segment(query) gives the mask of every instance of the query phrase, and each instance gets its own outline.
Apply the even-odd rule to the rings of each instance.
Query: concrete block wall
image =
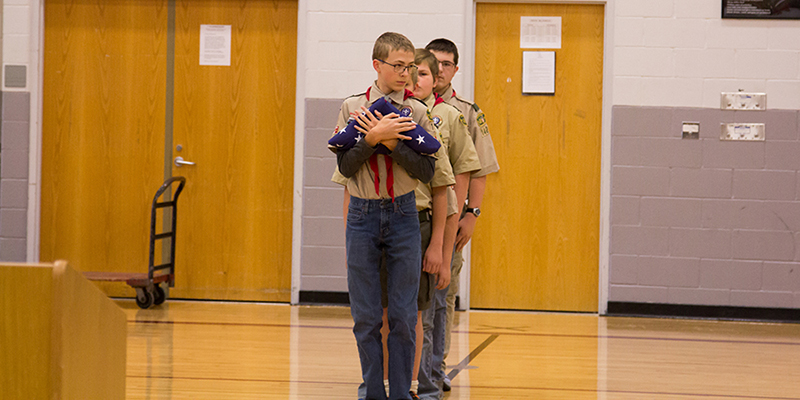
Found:
[[[705,305],[800,308],[800,152],[800,41],[800,21],[750,20],[721,20],[719,0],[679,0],[658,2],[622,0],[616,2],[612,125],[611,218],[609,281],[609,301]],[[767,111],[734,112],[720,110],[720,93],[741,90],[767,93]],[[719,140],[721,122],[764,122],[768,133],[766,142],[727,142]],[[700,122],[700,140],[681,140],[682,121]]]
[[[30,94],[26,92],[2,92],[0,131],[0,261],[26,262],[27,246],[28,178],[28,156],[30,121]]]
[[[31,97],[27,88],[9,89],[4,87],[6,65],[24,65],[28,70],[28,81],[30,81],[29,64],[31,25],[31,8],[39,5],[27,0],[4,0],[0,7],[0,14],[2,22],[2,32],[0,39],[1,69],[0,96],[0,261],[24,262],[27,258],[28,193],[29,187],[29,148],[31,105]]]
[[[757,112],[738,112],[698,108],[615,106],[613,110],[610,290],[609,299],[613,301],[680,304],[793,308],[800,307],[800,165],[798,158],[800,112],[784,110]],[[721,122],[764,122],[767,126],[767,142],[731,142],[719,140]],[[700,121],[700,140],[681,139],[681,121]]]
[[[800,44],[797,40],[800,20],[743,20],[721,19],[721,2],[717,0],[674,0],[670,1],[616,0],[614,26],[614,64],[613,101],[615,105],[660,106],[718,108],[720,103],[719,94],[723,91],[735,91],[739,89],[769,93],[768,106],[772,109],[800,109]]]

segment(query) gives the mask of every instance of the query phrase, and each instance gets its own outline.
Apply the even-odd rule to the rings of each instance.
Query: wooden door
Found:
[[[178,221],[177,258],[190,273],[181,274],[172,295],[180,297],[277,301],[289,301],[291,292],[291,261],[296,39],[297,2],[284,0],[264,1],[192,0],[178,4],[176,16],[175,101],[174,154],[197,164],[193,166],[174,167],[173,174],[187,177],[186,189],[182,195]],[[199,36],[201,24],[232,25],[231,66],[199,66]]]
[[[149,205],[156,190],[163,181],[167,15],[166,0],[45,0],[44,72],[40,257],[44,262],[65,259],[78,270],[144,272],[148,265]],[[109,293],[116,295],[133,293],[119,284],[107,286]]]
[[[164,180],[165,143],[183,144],[183,150],[166,149],[170,159],[180,155],[198,165],[174,170],[174,175],[185,175],[189,181],[179,201],[176,266],[177,284],[170,296],[209,299],[290,301],[297,2],[282,0],[267,1],[189,0],[177,3],[176,12],[174,81],[167,78],[168,0],[46,0],[41,233],[41,260],[67,259],[79,270],[131,272],[147,271],[150,206],[155,191]],[[199,24],[232,25],[231,67],[199,67]],[[134,291],[121,284],[102,284],[102,288],[110,295],[132,296]],[[167,114],[167,92],[174,89],[173,116]],[[172,118],[174,138],[165,135],[165,119]]]
[[[471,279],[471,307],[484,308],[597,312],[598,277],[601,132],[604,7],[600,5],[480,4],[477,8],[476,25],[475,100],[485,112],[501,168],[499,173],[488,176],[487,191],[483,201],[484,214],[480,218],[472,244]],[[522,50],[520,46],[520,20],[521,16],[560,16],[562,20],[562,48],[556,50],[556,72],[555,95],[522,95]]]

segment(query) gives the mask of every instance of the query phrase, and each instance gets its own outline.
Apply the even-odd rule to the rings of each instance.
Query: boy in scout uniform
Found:
[[[444,358],[448,356],[450,344],[450,333],[452,328],[455,299],[459,289],[459,276],[463,263],[462,250],[472,237],[477,219],[480,214],[480,207],[486,187],[486,175],[499,171],[499,166],[492,141],[484,114],[477,105],[457,95],[451,84],[453,78],[458,70],[458,49],[451,40],[440,38],[432,41],[426,46],[436,57],[440,63],[439,79],[434,90],[448,103],[454,105],[465,116],[471,137],[480,160],[481,169],[472,173],[469,179],[467,199],[467,206],[458,224],[458,232],[451,270],[451,283],[447,296],[447,325],[445,339]],[[444,389],[449,391],[449,381],[445,378]]]
[[[338,171],[347,179],[347,190],[350,196],[346,226],[346,248],[351,314],[354,320],[353,330],[358,346],[366,399],[387,399],[383,378],[383,356],[380,330],[382,325],[381,290],[379,271],[381,256],[385,255],[388,280],[388,322],[392,328],[388,338],[388,377],[390,385],[389,399],[411,399],[409,394],[415,350],[415,328],[417,317],[417,300],[422,259],[420,228],[414,190],[419,182],[430,182],[434,175],[435,157],[416,153],[403,143],[411,138],[402,134],[418,125],[435,136],[436,129],[424,104],[405,91],[410,71],[414,69],[414,46],[406,37],[398,33],[388,32],[381,35],[374,44],[372,63],[378,78],[365,93],[347,98],[342,104],[334,134],[346,127],[350,118],[357,118],[356,128],[365,135],[349,150],[336,150]],[[373,115],[367,109],[372,103],[385,96],[407,117]],[[389,154],[374,154],[379,143],[390,149]]]
[[[416,84],[414,94],[425,102],[431,112],[434,123],[439,131],[443,146],[446,150],[447,158],[456,177],[455,191],[451,190],[453,207],[448,213],[444,236],[443,255],[443,263],[439,275],[439,280],[432,307],[422,313],[424,339],[421,364],[418,377],[419,383],[418,396],[422,399],[439,399],[442,395],[442,384],[445,375],[442,366],[446,317],[446,296],[448,291],[451,260],[458,227],[459,204],[463,204],[466,196],[469,177],[472,172],[480,170],[481,166],[464,117],[453,105],[447,103],[433,91],[439,76],[439,62],[429,50],[417,49],[415,53],[415,63],[418,67]]]
[[[451,250],[447,255],[447,268],[442,268],[444,257],[443,250],[446,216],[454,216],[458,213],[455,196],[451,188],[455,182],[445,145],[441,146],[436,155],[434,175],[430,183],[419,183],[415,189],[416,206],[420,224],[422,262],[419,289],[417,301],[418,311],[416,329],[416,349],[412,377],[418,377],[423,341],[423,329],[421,313],[431,307],[435,290],[446,288],[449,282]],[[388,323],[388,300],[387,281],[388,275],[384,258],[382,258],[380,274],[381,282],[381,303],[383,307],[383,326],[381,330],[384,344],[384,366],[389,357],[387,353],[387,338],[390,331]],[[349,181],[336,170],[332,178],[333,182],[346,186]],[[411,381],[410,396],[414,399],[418,399],[417,394],[419,382],[415,379]],[[412,71],[407,89],[413,89],[416,83],[417,73]],[[365,384],[361,383],[358,391],[359,399],[366,396]],[[388,390],[387,369],[384,368],[384,382]],[[349,202],[349,195],[345,187],[345,208]],[[452,249],[455,235],[452,235],[448,248]],[[437,286],[437,274],[443,270],[447,275],[439,277]],[[347,207],[344,211],[345,220],[347,216]],[[477,164],[477,155],[474,156]]]

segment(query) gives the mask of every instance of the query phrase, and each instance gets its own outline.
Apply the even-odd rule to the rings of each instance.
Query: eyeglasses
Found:
[[[439,63],[442,67],[444,69],[453,69],[455,66],[455,64],[449,61],[440,61]]]
[[[394,72],[398,73],[396,74],[401,74],[407,71],[411,73],[418,68],[417,66],[412,64],[410,65],[391,64],[383,60],[375,58],[379,61],[383,63],[392,67],[393,67]]]

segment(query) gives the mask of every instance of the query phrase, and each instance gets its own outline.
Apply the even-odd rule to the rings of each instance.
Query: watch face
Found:
[[[481,210],[478,208],[470,208],[466,210],[469,211],[467,212],[473,213],[476,217],[481,215]]]

